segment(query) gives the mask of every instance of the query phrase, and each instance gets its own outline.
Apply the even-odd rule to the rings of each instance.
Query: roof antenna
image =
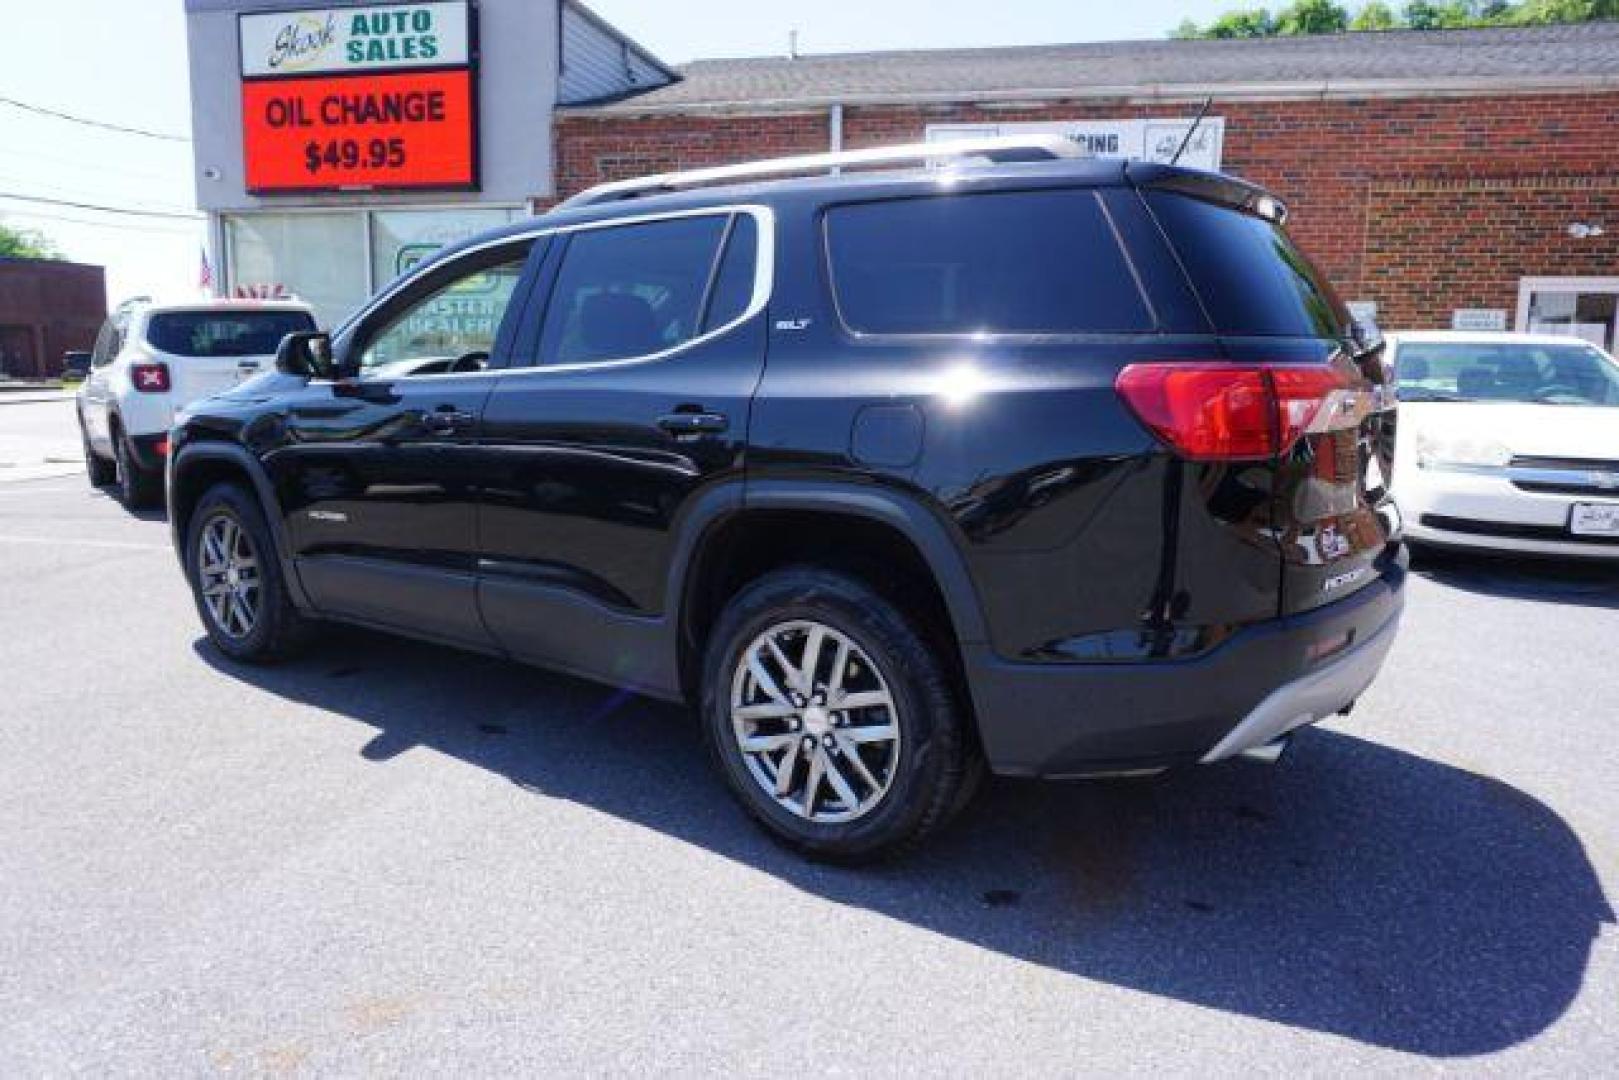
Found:
[[[1183,139],[1168,163],[1172,166],[1176,165],[1188,147],[1196,131],[1212,106],[1212,96],[1206,96],[1193,122],[1188,129]]]
[[[788,39],[788,55],[789,59],[795,60],[799,58],[800,54],[798,44],[799,34],[798,29],[794,28],[789,30]]]

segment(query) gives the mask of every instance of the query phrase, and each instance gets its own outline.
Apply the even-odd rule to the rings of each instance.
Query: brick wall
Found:
[[[1619,275],[1619,93],[1325,101],[1216,102],[1213,112],[1225,118],[1224,169],[1276,190],[1291,206],[1291,230],[1349,298],[1375,300],[1385,328],[1444,326],[1454,307],[1515,307],[1519,276]],[[827,149],[829,117],[821,110],[794,114],[631,117],[558,116],[556,134],[557,182],[563,196],[595,183],[653,172]],[[843,139],[848,148],[918,140],[927,124],[1187,115],[1190,106],[1082,103],[1013,109],[966,106],[846,108]],[[1573,220],[1602,222],[1608,235],[1581,241],[1566,235]]]

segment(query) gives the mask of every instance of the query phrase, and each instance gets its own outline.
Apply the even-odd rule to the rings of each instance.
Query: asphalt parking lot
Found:
[[[1610,1074],[1619,1060],[1619,783],[1619,572],[1458,559],[1428,564],[1413,579],[1405,625],[1387,670],[1352,715],[1305,734],[1279,767],[1236,764],[1145,781],[1058,785],[995,781],[954,829],[907,862],[855,872],[806,864],[770,845],[733,807],[703,757],[694,723],[678,710],[543,672],[367,633],[334,630],[303,660],[267,670],[232,666],[207,646],[157,513],[131,514],[44,452],[28,469],[0,467],[0,1075],[508,1071],[1039,1074],[1109,1071],[1310,1074],[1443,1068],[1523,1074]],[[0,404],[0,454],[44,440],[73,446],[69,404]]]

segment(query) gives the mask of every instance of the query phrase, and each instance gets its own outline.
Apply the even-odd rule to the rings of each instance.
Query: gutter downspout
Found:
[[[830,106],[829,113],[829,150],[833,153],[841,152],[843,148],[843,134],[844,106],[840,103],[835,103]],[[834,166],[831,170],[831,175],[841,175],[841,167]]]

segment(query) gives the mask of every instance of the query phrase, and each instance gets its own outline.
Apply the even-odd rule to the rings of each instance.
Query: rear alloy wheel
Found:
[[[89,482],[94,487],[99,488],[112,483],[116,478],[116,465],[96,453],[89,438],[87,430],[81,416],[80,421],[81,439]]]
[[[120,501],[129,509],[138,509],[147,507],[157,502],[161,477],[146,470],[139,465],[128,439],[122,432],[114,431],[113,438],[115,452],[116,476]]]
[[[860,579],[827,569],[804,567],[774,571],[748,585],[729,601],[712,633],[705,660],[702,706],[705,736],[727,782],[747,810],[773,837],[811,857],[855,862],[889,854],[912,844],[947,821],[964,801],[962,787],[976,775],[977,751],[940,643],[920,630],[888,600]]]
[[[834,628],[818,622],[798,620],[772,625],[749,645],[734,675],[731,697],[732,736],[744,762],[762,791],[791,813],[814,823],[853,821],[872,810],[889,790],[899,762],[902,741],[893,696],[877,667],[858,644]]]
[[[185,566],[199,612],[210,640],[219,650],[234,659],[249,662],[273,661],[294,652],[306,638],[310,623],[297,611],[285,586],[274,543],[261,508],[252,494],[233,483],[221,482],[205,492],[195,508],[186,534]]]

